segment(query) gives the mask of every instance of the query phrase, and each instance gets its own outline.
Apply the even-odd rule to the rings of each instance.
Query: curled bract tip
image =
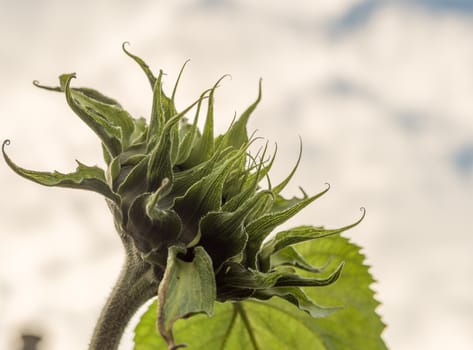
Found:
[[[323,183],[327,186],[326,192],[327,191],[331,188],[331,186],[329,182],[328,182]]]
[[[2,144],[2,151],[4,151],[5,146],[6,146],[10,145],[11,141],[9,139],[5,139]]]
[[[61,87],[55,86],[57,87],[54,87],[43,85],[37,80],[33,80],[32,84],[36,87],[47,90],[61,92]]]
[[[357,225],[363,221],[366,215],[366,209],[364,207],[360,207],[360,210],[362,213],[361,217],[354,223],[351,225],[347,227],[349,228],[353,227]]]
[[[126,55],[130,56],[131,57],[133,56],[129,50],[128,51],[127,46],[131,46],[130,42],[128,41],[124,41],[122,44],[122,49]]]

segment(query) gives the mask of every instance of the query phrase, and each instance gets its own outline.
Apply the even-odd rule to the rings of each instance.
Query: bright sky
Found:
[[[0,139],[12,139],[8,152],[18,164],[31,169],[73,171],[75,158],[89,165],[102,164],[98,141],[91,131],[68,109],[63,96],[34,88],[30,82],[35,79],[46,85],[55,85],[59,73],[78,72],[74,85],[94,87],[119,100],[134,116],[149,115],[151,96],[147,82],[135,64],[121,52],[121,42],[131,41],[131,50],[145,59],[156,72],[161,68],[166,72],[166,87],[170,88],[182,63],[190,58],[178,95],[180,107],[185,106],[222,75],[229,72],[233,79],[224,81],[217,94],[216,128],[222,131],[230,123],[235,111],[240,112],[256,97],[258,78],[263,77],[263,100],[249,126],[271,142],[278,142],[278,157],[272,177],[281,179],[297,158],[299,134],[305,143],[302,164],[286,194],[295,195],[299,185],[312,194],[322,189],[327,181],[333,186],[328,194],[291,222],[338,227],[357,219],[360,205],[368,208],[365,222],[346,234],[362,246],[378,282],[374,287],[382,304],[379,311],[388,327],[383,335],[390,349],[473,349],[473,257],[473,234],[473,3],[469,0],[354,1],[195,0],[191,1],[58,1],[0,0]],[[19,331],[32,328],[46,335],[43,350],[84,349],[87,345],[94,322],[120,267],[122,252],[103,199],[92,193],[42,187],[18,177],[0,161],[0,349],[11,349]],[[130,335],[124,341],[123,349],[130,349]]]

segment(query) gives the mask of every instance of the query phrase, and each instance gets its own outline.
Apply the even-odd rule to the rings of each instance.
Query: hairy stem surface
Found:
[[[136,253],[127,249],[127,256],[124,265],[117,281],[100,315],[94,330],[92,338],[89,346],[89,350],[117,350],[123,333],[132,316],[144,303],[157,294],[157,282],[152,279],[150,266],[143,262]]]

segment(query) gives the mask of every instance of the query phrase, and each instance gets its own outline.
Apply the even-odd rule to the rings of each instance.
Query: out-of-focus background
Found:
[[[217,92],[216,128],[221,131],[256,97],[258,78],[263,77],[263,100],[250,123],[250,129],[278,145],[278,159],[271,176],[281,180],[298,157],[298,135],[303,138],[304,150],[301,167],[286,194],[298,194],[298,184],[311,194],[322,190],[326,181],[333,185],[329,193],[295,218],[291,224],[309,223],[338,227],[358,219],[360,205],[368,208],[365,222],[346,234],[361,245],[378,283],[373,286],[382,305],[378,310],[387,326],[383,337],[391,349],[445,349],[468,350],[473,348],[473,212],[473,2],[469,0],[384,0],[280,1],[268,0],[118,1],[0,0],[0,138],[13,141],[6,151],[19,164],[30,169],[72,171],[75,167],[74,158],[90,165],[103,164],[97,138],[67,107],[63,95],[33,88],[32,79],[54,86],[60,73],[77,72],[76,86],[90,86],[116,98],[135,116],[149,116],[151,93],[145,77],[134,63],[120,51],[122,41],[131,41],[130,50],[144,58],[154,70],[165,69],[165,88],[171,89],[180,66],[190,57],[178,96],[178,106],[184,107],[225,73],[232,75]],[[85,349],[98,313],[120,268],[122,252],[104,201],[95,193],[42,187],[18,177],[0,161],[0,349],[19,349],[16,341],[23,330],[44,335],[40,350]],[[131,349],[130,331],[123,340],[123,349]]]

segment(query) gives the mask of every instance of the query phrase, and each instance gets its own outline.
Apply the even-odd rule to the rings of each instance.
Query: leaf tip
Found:
[[[11,143],[10,139],[5,139],[2,144],[2,152],[4,159],[9,166],[13,169],[11,160],[10,159],[6,153],[5,148],[11,144]]]
[[[128,50],[127,51],[126,46],[130,46],[131,45],[129,41],[124,41],[122,44],[122,49],[125,53],[125,54],[129,55],[130,54]]]
[[[10,139],[5,139],[2,144],[2,152],[4,152],[5,146],[9,146],[11,143]]]
[[[361,217],[355,222],[351,225],[347,226],[347,229],[352,228],[356,226],[361,223],[364,219],[366,215],[366,211],[365,207],[360,207],[360,210],[362,213]]]
[[[227,73],[228,74],[225,74],[217,80],[217,81],[214,85],[210,90],[211,90],[211,93],[213,96],[214,90],[218,88],[220,83],[221,83],[221,81],[228,77],[231,81],[232,79],[232,78],[231,74]]]

